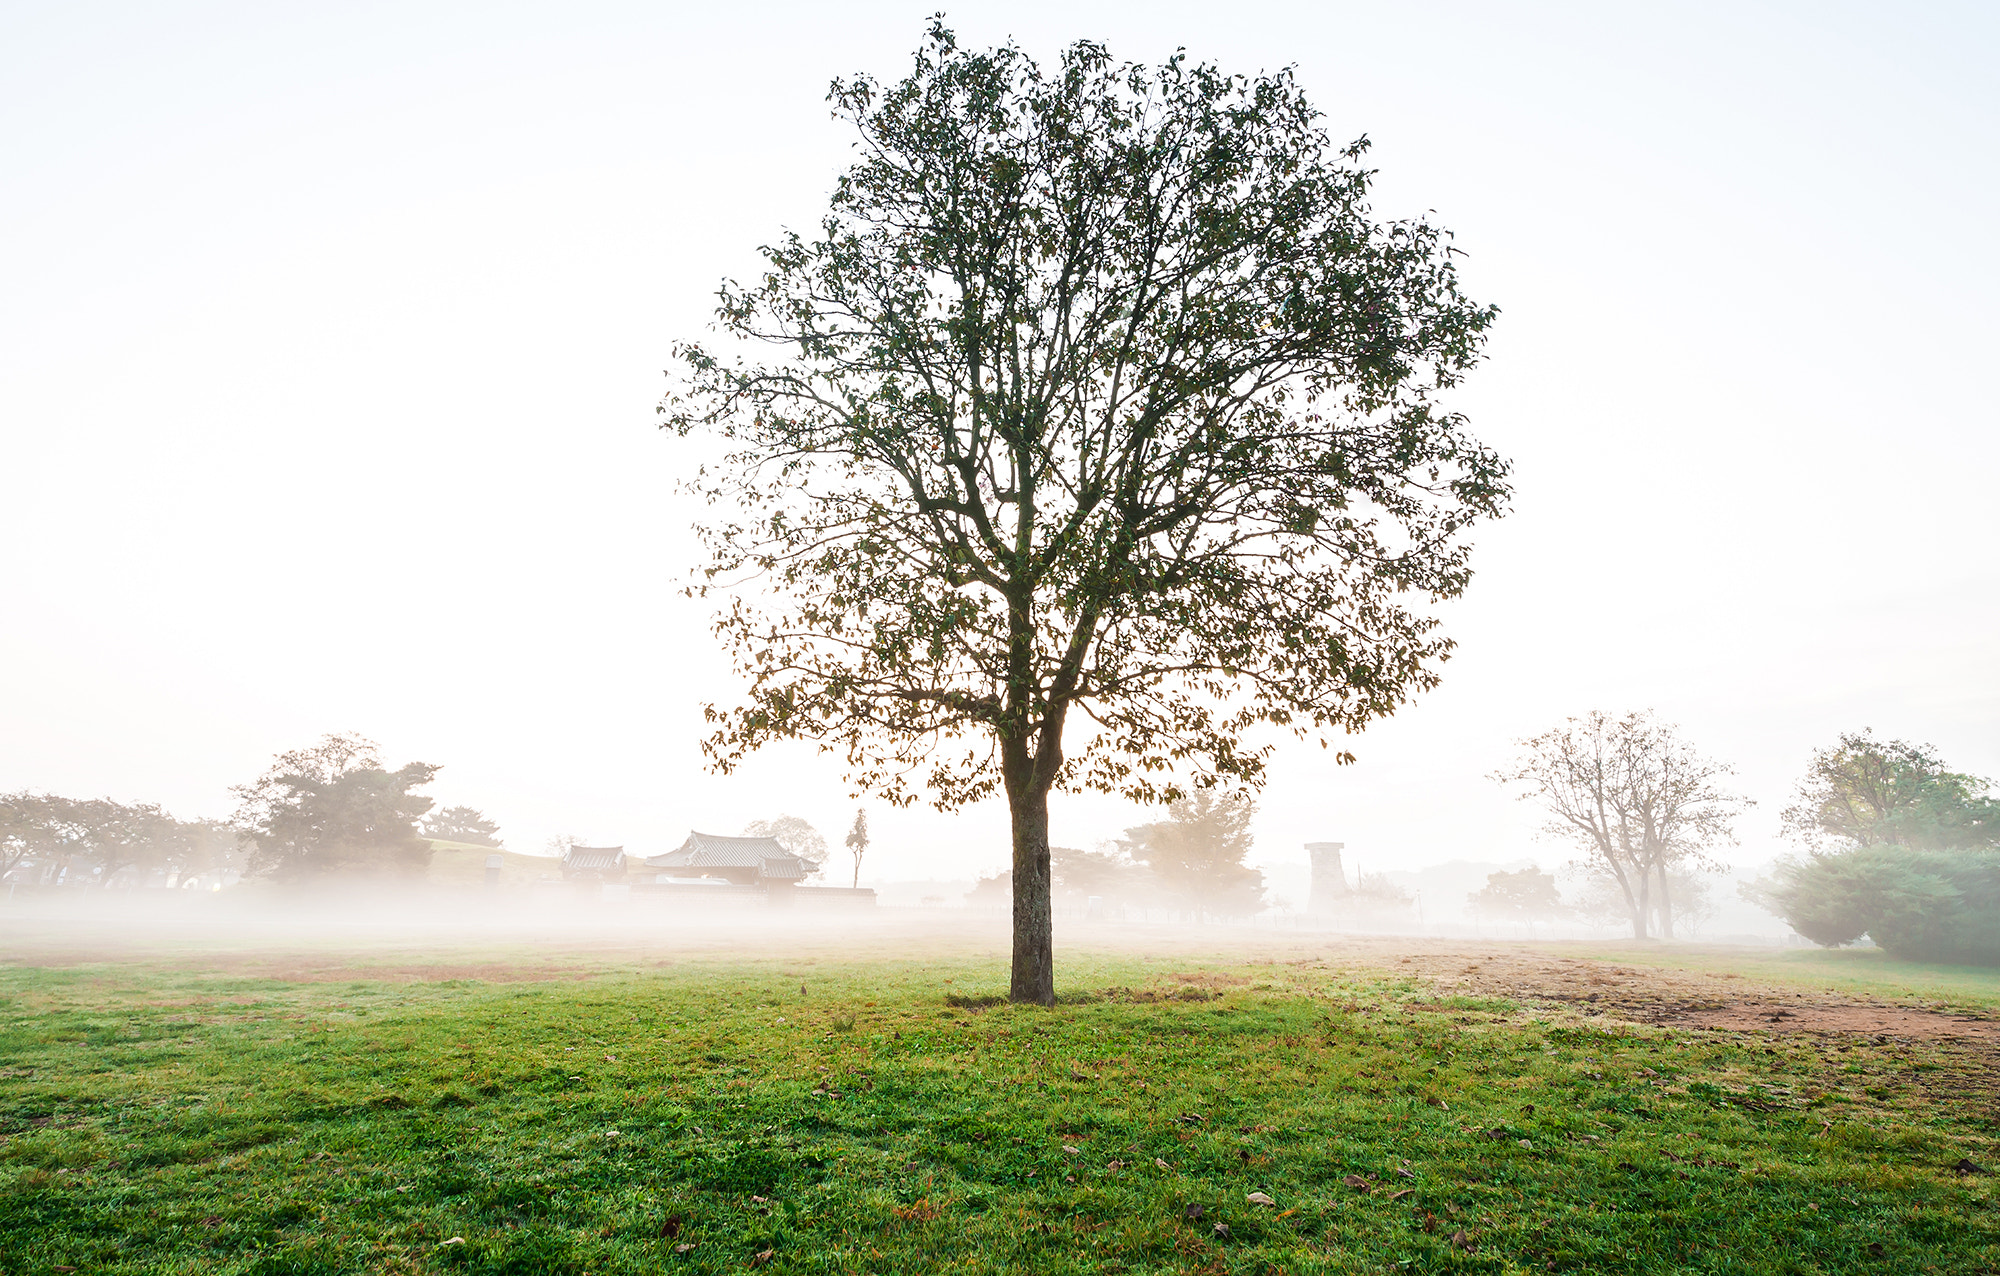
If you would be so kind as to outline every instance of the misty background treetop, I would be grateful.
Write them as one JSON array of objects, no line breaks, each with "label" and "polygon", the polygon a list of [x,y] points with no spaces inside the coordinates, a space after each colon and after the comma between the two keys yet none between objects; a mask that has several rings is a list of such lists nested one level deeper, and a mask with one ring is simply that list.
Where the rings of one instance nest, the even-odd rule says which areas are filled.
[{"label": "misty background treetop", "polygon": [[1015,46],[968,52],[936,23],[903,81],[837,80],[829,100],[858,133],[857,153],[816,233],[778,238],[759,277],[720,289],[723,348],[683,342],[663,414],[678,433],[716,432],[734,448],[692,483],[718,512],[702,529],[711,558],[694,593],[756,581],[762,598],[736,593],[716,621],[749,685],[741,704],[710,708],[710,760],[725,772],[768,739],[808,738],[844,753],[852,780],[892,802],[954,807],[1005,790],[1013,822],[1017,996],[1049,1001],[1047,796],[1054,787],[1096,789],[1156,803],[1214,783],[1259,784],[1270,743],[1249,733],[1265,724],[1321,735],[1356,729],[1432,685],[1451,646],[1425,608],[1467,585],[1466,526],[1502,510],[1507,466],[1437,400],[1474,365],[1495,311],[1461,295],[1447,233],[1423,221],[1377,221],[1369,207],[1365,141],[1336,147],[1288,71],[1246,78],[1177,56],[1157,67],[1115,62],[1099,44],[1074,43],[1049,73]]},{"label": "misty background treetop", "polygon": [[429,812],[434,801],[411,791],[429,784],[440,767],[415,761],[392,771],[384,767],[376,744],[355,734],[328,734],[313,746],[278,754],[268,771],[254,782],[231,789],[240,802],[235,820],[254,844],[250,873],[276,881],[302,882],[338,874],[420,876],[430,863],[433,847],[419,830],[417,822]]}]

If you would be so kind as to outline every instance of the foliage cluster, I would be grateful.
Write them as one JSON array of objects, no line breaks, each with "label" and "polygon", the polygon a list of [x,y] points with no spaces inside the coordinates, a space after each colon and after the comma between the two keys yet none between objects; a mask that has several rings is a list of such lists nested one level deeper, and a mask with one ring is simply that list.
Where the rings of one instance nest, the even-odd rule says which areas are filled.
[{"label": "foliage cluster", "polygon": [[241,802],[235,819],[253,843],[252,872],[276,882],[303,882],[340,874],[420,875],[432,855],[430,840],[419,831],[418,823],[434,802],[411,791],[430,783],[440,767],[415,761],[391,772],[383,766],[375,744],[358,736],[334,734],[307,748],[280,754],[262,778],[233,790]]},{"label": "foliage cluster", "polygon": [[1468,895],[1467,902],[1474,912],[1486,917],[1532,924],[1539,921],[1554,921],[1569,915],[1572,910],[1560,897],[1554,875],[1531,866],[1517,871],[1502,870],[1490,874],[1484,887]]},{"label": "foliage cluster", "polygon": [[1900,740],[1882,741],[1865,731],[1842,735],[1834,747],[1816,751],[1794,802],[1785,812],[1787,830],[1810,849],[1804,857],[1781,861],[1767,878],[1745,886],[1744,892],[1816,943],[1833,947],[1866,937],[1894,955],[1906,959],[2000,965],[2000,802],[1986,795],[1989,781],[1951,771],[1933,748]]},{"label": "foliage cluster", "polygon": [[1992,1178],[1953,1173],[1960,1159],[1993,1162],[1978,1111],[1926,1093],[1924,1069],[1956,1067],[1940,1049],[1678,1032],[1603,1023],[1497,1000],[1456,997],[1380,970],[1087,958],[1065,963],[1071,1005],[975,1011],[1000,975],[989,961],[679,965],[661,972],[542,984],[282,983],[170,971],[0,970],[0,1268],[128,1273],[503,1273],[814,1272],[1615,1271],[1624,1273],[1990,1271],[2000,1256]]},{"label": "foliage cluster", "polygon": [[420,831],[427,838],[473,846],[486,846],[497,850],[505,849],[499,837],[499,826],[479,811],[468,806],[460,805],[442,808],[428,815],[419,824]]}]

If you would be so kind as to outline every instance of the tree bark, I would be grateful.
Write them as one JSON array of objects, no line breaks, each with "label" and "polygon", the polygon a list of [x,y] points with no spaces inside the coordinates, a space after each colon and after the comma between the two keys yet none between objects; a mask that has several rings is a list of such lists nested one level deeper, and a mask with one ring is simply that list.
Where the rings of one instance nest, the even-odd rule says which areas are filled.
[{"label": "tree bark", "polygon": [[1013,938],[1010,1001],[1051,1006],[1055,1005],[1051,903],[1051,878],[1049,845],[1048,786],[1031,781],[1019,787],[1008,785],[1013,844],[1012,910]]},{"label": "tree bark", "polygon": [[1674,937],[1674,924],[1671,894],[1667,866],[1663,863],[1659,866],[1658,900],[1657,905],[1660,938],[1671,941]]}]

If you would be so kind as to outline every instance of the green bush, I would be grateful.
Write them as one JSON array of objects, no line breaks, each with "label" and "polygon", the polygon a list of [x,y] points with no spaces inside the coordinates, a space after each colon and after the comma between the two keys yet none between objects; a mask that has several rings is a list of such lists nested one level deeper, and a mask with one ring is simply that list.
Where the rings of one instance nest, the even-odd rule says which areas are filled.
[{"label": "green bush", "polygon": [[1886,844],[1782,862],[1772,876],[1745,890],[1749,896],[1786,920],[1796,931],[1824,947],[1851,943],[1865,935],[1890,954],[1902,959],[2000,966],[2000,853],[1975,849],[1925,850]]}]

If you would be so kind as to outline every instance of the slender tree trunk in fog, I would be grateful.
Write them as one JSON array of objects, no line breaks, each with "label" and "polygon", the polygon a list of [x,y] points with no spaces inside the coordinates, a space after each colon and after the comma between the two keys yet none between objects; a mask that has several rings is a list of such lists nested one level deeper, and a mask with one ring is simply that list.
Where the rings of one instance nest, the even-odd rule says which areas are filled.
[{"label": "slender tree trunk in fog", "polygon": [[1674,936],[1672,905],[1667,866],[1663,863],[1659,867],[1658,897],[1657,908],[1659,924],[1659,938],[1671,940]]}]

